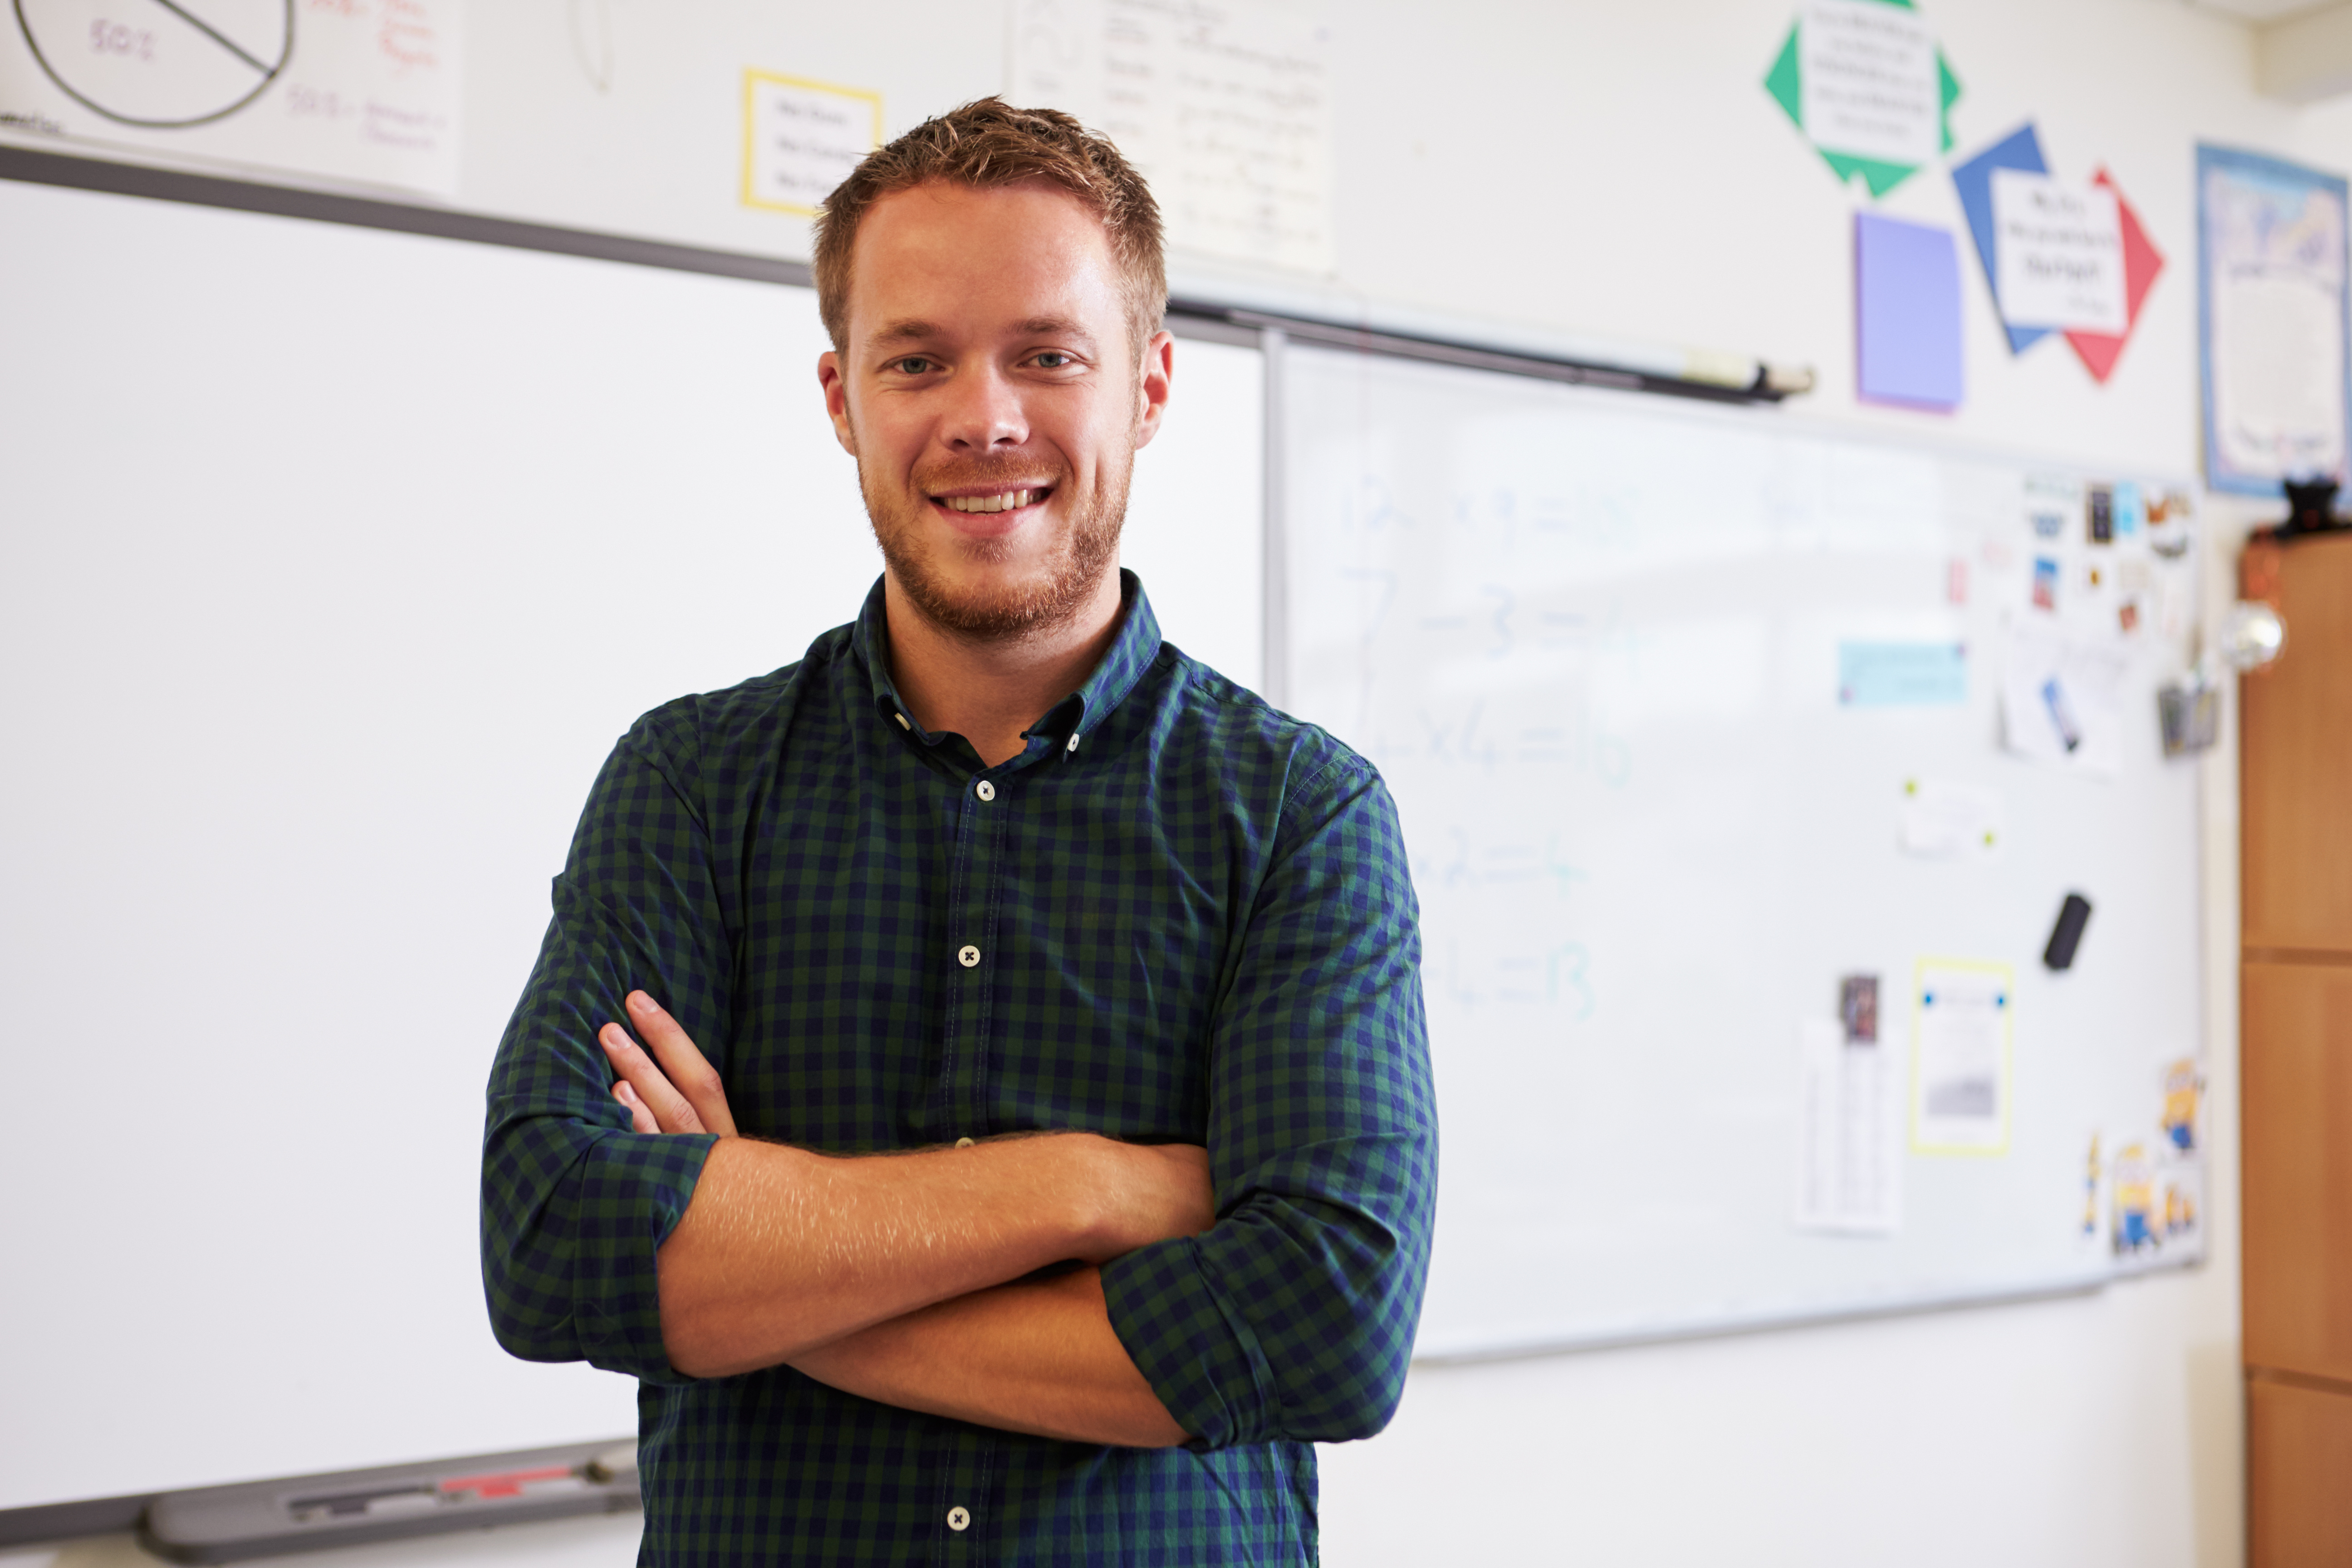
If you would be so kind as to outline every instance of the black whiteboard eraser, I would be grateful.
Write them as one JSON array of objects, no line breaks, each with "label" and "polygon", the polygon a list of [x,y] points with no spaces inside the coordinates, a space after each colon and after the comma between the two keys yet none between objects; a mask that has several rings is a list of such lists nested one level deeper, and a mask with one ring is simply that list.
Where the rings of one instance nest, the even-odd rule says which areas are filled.
[{"label": "black whiteboard eraser", "polygon": [[2071,967],[2091,910],[2091,903],[2079,893],[2069,892],[2065,897],[2043,955],[2044,964],[2053,971],[2063,971]]}]

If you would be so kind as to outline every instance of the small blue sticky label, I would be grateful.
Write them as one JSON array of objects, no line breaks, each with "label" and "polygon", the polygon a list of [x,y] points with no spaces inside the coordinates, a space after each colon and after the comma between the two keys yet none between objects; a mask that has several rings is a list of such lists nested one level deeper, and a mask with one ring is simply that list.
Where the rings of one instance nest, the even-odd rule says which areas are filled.
[{"label": "small blue sticky label", "polygon": [[1926,706],[1960,705],[1967,700],[1968,687],[1965,644],[1946,642],[1846,642],[1839,644],[1839,701],[1853,707]]}]

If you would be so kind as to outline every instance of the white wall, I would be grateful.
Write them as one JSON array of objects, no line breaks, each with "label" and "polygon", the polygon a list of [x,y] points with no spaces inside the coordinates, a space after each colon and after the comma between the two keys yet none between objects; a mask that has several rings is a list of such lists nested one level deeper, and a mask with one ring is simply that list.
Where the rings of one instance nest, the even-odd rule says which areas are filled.
[{"label": "white wall", "polygon": [[[1849,210],[1861,201],[1837,185],[1759,86],[1794,11],[1790,0],[1685,0],[1682,3],[1356,0],[1336,9],[1340,26],[1339,289],[1370,299],[1757,353],[1819,367],[1815,410],[1864,424],[2089,460],[2193,471],[2198,462],[2193,143],[2213,139],[2342,169],[2352,163],[2352,104],[2296,111],[2254,96],[2250,37],[2235,25],[2164,0],[1928,0],[1964,94],[1953,117],[1962,155],[2034,117],[2057,174],[2080,178],[2106,166],[2168,260],[2112,385],[2098,388],[2056,339],[2012,359],[1965,251],[1968,404],[1949,418],[1861,408],[1853,398]],[[1416,1373],[1397,1424],[1381,1438],[1326,1454],[1326,1559],[1341,1565],[1456,1562],[2228,1564],[2241,1558],[2235,1128],[2235,763],[2227,747],[2208,764],[2209,1031],[2215,1096],[2211,1263],[2079,1300]],[[798,256],[805,246],[795,222],[734,206],[735,72],[751,64],[884,89],[892,129],[1002,83],[1002,26],[992,7],[922,0],[869,23],[858,8],[717,0],[606,0],[620,35],[614,91],[599,96],[570,61],[561,0],[477,0],[468,93],[468,205],[557,221]],[[632,1545],[626,1528],[598,1521],[516,1538],[372,1552],[377,1563],[621,1563]],[[1887,196],[1879,210],[1964,231],[1948,176],[1930,170]],[[2248,515],[2214,507],[2211,582],[2221,595],[2232,568],[2223,535]],[[67,1551],[72,1568],[130,1562],[127,1544],[102,1541]]]}]

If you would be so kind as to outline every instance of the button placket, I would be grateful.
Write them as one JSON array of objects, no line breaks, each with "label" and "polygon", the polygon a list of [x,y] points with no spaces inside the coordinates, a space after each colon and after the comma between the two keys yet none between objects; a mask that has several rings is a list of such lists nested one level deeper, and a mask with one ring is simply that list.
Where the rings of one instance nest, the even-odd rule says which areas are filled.
[{"label": "button placket", "polygon": [[950,1139],[958,1133],[984,1134],[989,1131],[987,1077],[988,1036],[993,980],[1002,970],[995,904],[1010,817],[1001,779],[968,775],[958,792],[958,865],[953,880],[953,923],[944,934],[954,953],[935,1110],[942,1134]]}]

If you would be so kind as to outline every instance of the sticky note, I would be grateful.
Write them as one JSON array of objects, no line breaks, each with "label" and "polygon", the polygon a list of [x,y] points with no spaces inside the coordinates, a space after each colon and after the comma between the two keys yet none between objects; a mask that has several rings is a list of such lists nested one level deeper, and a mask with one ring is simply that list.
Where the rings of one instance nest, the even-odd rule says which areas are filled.
[{"label": "sticky note", "polygon": [[1962,395],[1960,293],[1958,251],[1951,233],[1943,229],[1863,213],[1856,215],[1856,292],[1858,394],[1864,400],[1948,410],[1958,405]]},{"label": "sticky note", "polygon": [[1958,705],[1967,701],[1967,669],[1964,645],[1947,642],[1845,642],[1839,645],[1839,700],[1843,706],[1863,707]]}]

